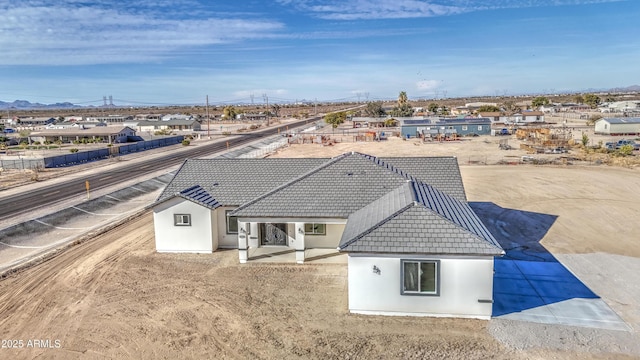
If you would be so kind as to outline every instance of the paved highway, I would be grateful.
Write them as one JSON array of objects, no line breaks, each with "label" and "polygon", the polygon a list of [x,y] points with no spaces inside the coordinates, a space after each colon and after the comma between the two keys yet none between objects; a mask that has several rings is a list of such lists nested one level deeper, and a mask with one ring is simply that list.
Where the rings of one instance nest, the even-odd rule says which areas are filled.
[{"label": "paved highway", "polygon": [[85,191],[85,181],[89,181],[92,190],[96,190],[113,185],[180,164],[186,159],[202,157],[226,150],[228,141],[230,149],[239,147],[264,137],[268,137],[286,129],[290,129],[317,121],[321,117],[315,117],[255,132],[232,137],[226,141],[216,142],[195,147],[190,149],[153,158],[141,163],[120,166],[115,170],[95,173],[79,179],[73,179],[63,183],[38,189],[30,189],[26,186],[24,192],[2,198],[0,202],[0,220],[15,216],[30,211],[41,208],[76,195],[82,195]]}]

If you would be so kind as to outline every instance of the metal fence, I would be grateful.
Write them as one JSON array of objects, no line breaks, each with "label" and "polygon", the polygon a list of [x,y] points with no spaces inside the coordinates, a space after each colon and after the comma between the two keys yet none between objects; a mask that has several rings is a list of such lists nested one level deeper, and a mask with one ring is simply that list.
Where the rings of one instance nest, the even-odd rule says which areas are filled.
[{"label": "metal fence", "polygon": [[68,154],[49,157],[44,158],[44,167],[49,168],[69,166],[76,165],[96,160],[109,158],[110,153],[110,149],[99,149],[97,150],[92,150]]},{"label": "metal fence", "polygon": [[[116,147],[103,149],[85,151],[69,154],[47,157],[43,159],[34,159],[30,161],[40,161],[39,167],[49,168],[71,166],[102,159],[106,159],[113,155],[124,155],[136,152],[167,146],[178,144],[184,140],[184,135],[171,137],[162,138],[146,141],[141,141]],[[28,159],[20,159],[18,160],[2,160],[3,168],[20,169],[28,169],[37,168],[38,165],[27,163]],[[10,166],[4,166],[4,162],[20,162],[21,160],[24,162],[20,164],[7,164]],[[28,167],[9,167],[15,165],[20,166],[24,164]]]},{"label": "metal fence", "polygon": [[122,155],[161,147],[173,145],[181,143],[184,139],[184,136],[180,135],[181,136],[176,136],[145,141],[140,141],[135,143],[124,145],[119,146],[118,149],[119,154]]},{"label": "metal fence", "polygon": [[45,167],[45,163],[44,159],[38,158],[19,158],[17,159],[4,159],[0,160],[0,168],[5,169],[17,169],[21,170],[30,169],[40,169]]}]

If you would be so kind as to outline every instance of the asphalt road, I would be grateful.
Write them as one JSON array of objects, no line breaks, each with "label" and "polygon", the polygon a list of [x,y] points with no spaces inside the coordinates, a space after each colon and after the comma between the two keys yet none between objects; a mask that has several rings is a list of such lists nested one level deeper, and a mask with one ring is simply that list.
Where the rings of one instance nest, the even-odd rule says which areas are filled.
[{"label": "asphalt road", "polygon": [[81,179],[73,179],[64,183],[39,189],[30,189],[21,193],[5,197],[0,200],[0,220],[1,220],[47,206],[54,203],[85,192],[85,181],[88,181],[92,190],[96,190],[167,168],[180,164],[186,159],[202,157],[227,149],[227,142],[230,149],[239,147],[264,137],[272,136],[286,129],[290,129],[319,120],[320,116],[254,132],[232,137],[227,141],[216,142],[200,146],[187,150],[168,154],[164,156],[153,158],[141,164],[124,165],[115,170],[111,170],[107,172],[98,172]]}]

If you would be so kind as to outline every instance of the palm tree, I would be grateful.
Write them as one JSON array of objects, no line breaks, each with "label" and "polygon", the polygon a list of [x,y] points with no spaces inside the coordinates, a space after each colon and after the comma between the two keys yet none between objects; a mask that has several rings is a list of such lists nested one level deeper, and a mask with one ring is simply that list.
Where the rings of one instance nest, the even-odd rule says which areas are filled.
[{"label": "palm tree", "polygon": [[408,102],[408,100],[407,95],[405,91],[401,91],[399,94],[398,101],[398,106],[401,107]]}]

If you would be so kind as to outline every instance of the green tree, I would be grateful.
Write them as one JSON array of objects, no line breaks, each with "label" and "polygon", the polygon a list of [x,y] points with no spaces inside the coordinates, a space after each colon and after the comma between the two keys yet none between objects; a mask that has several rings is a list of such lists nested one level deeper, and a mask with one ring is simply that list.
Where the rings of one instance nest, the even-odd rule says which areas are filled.
[{"label": "green tree", "polygon": [[332,112],[334,113],[325,114],[324,119],[326,123],[332,125],[333,130],[334,129],[336,128],[346,120],[346,116],[347,116],[346,112]]},{"label": "green tree", "polygon": [[364,110],[365,115],[371,117],[379,117],[385,115],[385,112],[382,106],[382,102],[368,102]]},{"label": "green tree", "polygon": [[413,109],[409,103],[407,95],[405,91],[401,91],[398,98],[397,106],[392,109],[391,114],[392,116],[403,117],[413,116]]},{"label": "green tree", "polygon": [[575,103],[579,104],[583,104],[584,102],[584,97],[581,95],[576,95],[574,98]]},{"label": "green tree", "polygon": [[589,139],[588,135],[585,133],[582,134],[581,142],[584,147],[586,147],[588,145]]},{"label": "green tree", "polygon": [[403,105],[408,103],[408,99],[407,94],[405,91],[401,91],[399,94],[397,103],[399,107]]},{"label": "green tree", "polygon": [[392,127],[397,126],[397,120],[393,119],[394,118],[389,118],[384,121],[384,126],[387,127]]},{"label": "green tree", "polygon": [[584,103],[588,105],[592,108],[596,108],[600,103],[601,101],[600,97],[594,94],[585,94],[584,97]]},{"label": "green tree", "polygon": [[278,104],[273,104],[272,107],[274,116],[277,117],[279,116],[279,111],[281,108],[282,107]]},{"label": "green tree", "polygon": [[483,112],[500,112],[501,110],[498,106],[492,105],[483,105],[479,107],[477,111],[478,113]]},{"label": "green tree", "polygon": [[537,96],[539,97],[535,97],[532,101],[532,106],[535,108],[539,108],[539,107],[544,105],[548,105],[550,102],[548,98],[543,96]]},{"label": "green tree", "polygon": [[235,107],[231,106],[226,106],[223,110],[223,114],[224,118],[228,119],[235,120],[237,115],[239,114],[238,110]]},{"label": "green tree", "polygon": [[518,112],[522,110],[517,106],[513,100],[505,100],[501,105],[504,110],[508,112]]},{"label": "green tree", "polygon": [[427,108],[430,113],[437,113],[440,107],[437,103],[433,102],[429,104]]},{"label": "green tree", "polygon": [[441,115],[449,115],[450,113],[450,111],[448,107],[443,105],[440,109],[439,111]]}]

